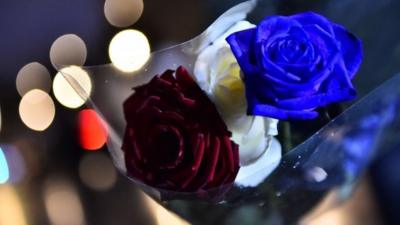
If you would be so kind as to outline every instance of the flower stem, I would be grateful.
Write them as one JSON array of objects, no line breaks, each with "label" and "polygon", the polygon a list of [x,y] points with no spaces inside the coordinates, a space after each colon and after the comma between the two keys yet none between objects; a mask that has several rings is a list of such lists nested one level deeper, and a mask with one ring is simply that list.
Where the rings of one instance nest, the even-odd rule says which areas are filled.
[{"label": "flower stem", "polygon": [[285,153],[291,150],[293,146],[292,145],[292,140],[291,127],[290,123],[285,121],[285,122],[282,123],[283,133],[284,138],[283,143],[283,149]]}]

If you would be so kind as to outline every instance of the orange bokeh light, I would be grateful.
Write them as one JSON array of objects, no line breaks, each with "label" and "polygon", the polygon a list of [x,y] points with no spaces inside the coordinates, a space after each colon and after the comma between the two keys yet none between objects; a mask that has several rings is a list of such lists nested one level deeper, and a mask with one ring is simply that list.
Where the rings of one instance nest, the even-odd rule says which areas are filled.
[{"label": "orange bokeh light", "polygon": [[104,121],[100,117],[94,110],[90,109],[86,109],[79,112],[78,121],[79,136],[79,140],[81,147],[87,150],[93,151],[98,150],[106,143],[107,137],[107,132],[106,127]]}]

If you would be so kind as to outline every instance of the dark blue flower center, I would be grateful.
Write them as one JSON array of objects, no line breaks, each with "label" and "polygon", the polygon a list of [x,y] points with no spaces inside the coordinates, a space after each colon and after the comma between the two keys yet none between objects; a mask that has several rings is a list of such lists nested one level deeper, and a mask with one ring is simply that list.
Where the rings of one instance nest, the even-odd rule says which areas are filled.
[{"label": "dark blue flower center", "polygon": [[304,82],[310,79],[324,67],[324,58],[320,53],[319,49],[314,44],[308,37],[307,34],[299,32],[297,28],[293,30],[297,32],[290,32],[284,36],[276,37],[271,40],[266,40],[261,43],[261,51],[262,65],[270,75],[274,76],[278,79],[297,82]]},{"label": "dark blue flower center", "polygon": [[[270,60],[278,64],[282,63],[287,64],[306,64],[312,62],[315,56],[314,48],[311,43],[303,39],[298,39],[288,36],[290,37],[283,37],[279,38],[266,48],[263,49],[266,50]],[[266,55],[266,53],[263,54]]]}]

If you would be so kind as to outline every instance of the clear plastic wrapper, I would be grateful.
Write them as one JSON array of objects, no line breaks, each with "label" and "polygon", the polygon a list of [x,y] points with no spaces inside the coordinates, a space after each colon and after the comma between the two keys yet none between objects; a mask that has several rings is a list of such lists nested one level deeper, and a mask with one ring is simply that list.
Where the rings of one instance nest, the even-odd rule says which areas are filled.
[{"label": "clear plastic wrapper", "polygon": [[[292,224],[322,200],[328,193],[335,192],[338,203],[350,196],[354,186],[365,171],[368,165],[377,155],[393,150],[400,141],[397,137],[400,130],[400,119],[399,115],[400,105],[400,76],[394,76],[390,80],[382,84],[376,90],[362,90],[367,95],[347,109],[302,143],[286,153],[281,158],[280,153],[264,153],[269,155],[239,178],[245,182],[253,185],[245,186],[235,183],[197,192],[180,192],[157,188],[147,185],[133,177],[128,177],[144,191],[166,207],[194,224],[217,224],[241,210],[250,210],[264,224]],[[168,69],[175,69],[183,65],[192,75],[195,62],[200,52],[236,23],[246,18],[247,14],[251,12],[251,17],[255,22],[269,11],[266,3],[257,5],[257,1],[248,1],[231,8],[199,36],[189,41],[173,47],[152,53],[146,65],[136,72],[130,73],[121,72],[111,64],[89,67],[80,67],[78,71],[83,71],[90,76],[93,88],[89,94],[70,71],[63,66],[59,68],[64,77],[81,97],[87,101],[88,106],[95,109],[104,120],[108,135],[107,146],[115,165],[123,174],[127,174],[123,150],[121,148],[126,124],[123,111],[123,103],[133,92],[133,88],[145,84],[152,78]]]}]

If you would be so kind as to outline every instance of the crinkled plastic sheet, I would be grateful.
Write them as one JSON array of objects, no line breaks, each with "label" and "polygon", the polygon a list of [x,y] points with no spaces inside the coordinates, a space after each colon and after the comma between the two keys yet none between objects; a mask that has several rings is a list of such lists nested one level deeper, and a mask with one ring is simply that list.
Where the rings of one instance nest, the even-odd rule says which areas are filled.
[{"label": "crinkled plastic sheet", "polygon": [[[220,198],[205,198],[197,193],[182,193],[153,188],[131,177],[129,178],[155,199],[163,202],[163,205],[192,222],[202,224],[207,221],[216,221],[211,218],[205,218],[199,222],[199,215],[195,219],[189,211],[206,213],[211,210],[216,212],[212,215],[226,216],[235,209],[247,207],[253,207],[258,209],[264,221],[277,216],[282,224],[288,224],[296,220],[314,206],[328,193],[332,192],[336,193],[338,203],[350,195],[354,186],[371,161],[380,154],[391,150],[400,145],[400,140],[398,136],[400,129],[400,75],[396,75],[350,107],[340,115],[327,124],[303,143],[293,149],[283,157],[272,174],[257,186],[249,188],[234,186],[224,195]],[[82,98],[88,98],[88,106],[94,108],[104,119],[109,132],[108,148],[115,165],[125,175],[124,155],[121,149],[122,138],[124,133],[125,123],[123,116],[122,105],[126,98],[133,93],[132,88],[147,82],[155,75],[162,73],[165,69],[174,69],[181,65],[185,66],[191,73],[198,53],[236,22],[245,18],[248,12],[252,11],[257,1],[248,1],[235,7],[223,15],[204,32],[192,40],[164,50],[153,52],[147,64],[140,70],[129,74],[121,72],[112,65],[104,65],[89,67],[82,67],[91,77],[93,88],[92,93],[86,93],[77,80],[70,74],[63,72],[65,78]],[[253,174],[249,174],[248,179],[258,176],[256,170]],[[207,190],[211,195],[219,190]],[[270,169],[270,165],[266,164],[264,169]]]}]

